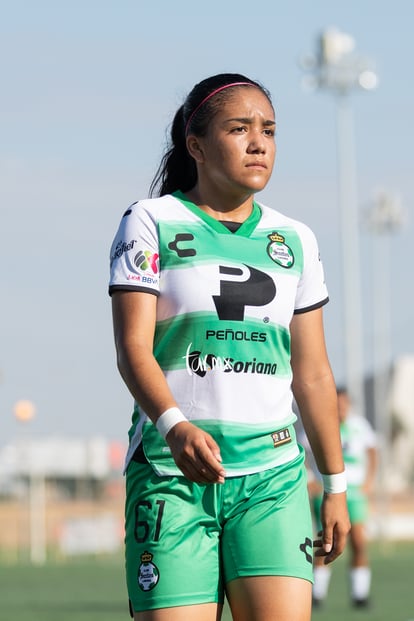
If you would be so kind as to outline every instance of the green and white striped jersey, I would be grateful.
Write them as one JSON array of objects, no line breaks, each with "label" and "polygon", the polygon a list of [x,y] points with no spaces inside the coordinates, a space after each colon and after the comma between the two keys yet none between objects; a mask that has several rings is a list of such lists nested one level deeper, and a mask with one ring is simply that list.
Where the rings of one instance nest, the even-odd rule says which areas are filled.
[{"label": "green and white striped jersey", "polygon": [[[293,315],[320,307],[329,300],[316,240],[311,230],[305,225],[256,202],[249,218],[233,233],[221,222],[208,215],[178,192],[155,199],[146,199],[132,205],[124,214],[111,248],[111,273],[109,291],[126,290],[151,292],[158,296],[154,353],[180,408],[188,419],[211,434],[219,444],[227,476],[236,476],[264,470],[293,459],[299,453],[292,425],[296,419],[292,409],[289,325]],[[182,474],[174,463],[167,445],[139,405],[135,404],[131,427],[127,464],[141,441],[148,460],[160,475]]]}]

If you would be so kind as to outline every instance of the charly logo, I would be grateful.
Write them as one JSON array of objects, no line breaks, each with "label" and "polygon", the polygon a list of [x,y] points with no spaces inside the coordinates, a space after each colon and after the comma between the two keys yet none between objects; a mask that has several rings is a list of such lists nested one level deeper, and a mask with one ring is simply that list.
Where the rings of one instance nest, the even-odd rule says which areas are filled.
[{"label": "charly logo", "polygon": [[192,246],[187,247],[180,245],[186,242],[190,242],[194,240],[194,235],[190,233],[177,233],[174,240],[168,244],[168,248],[177,254],[178,257],[183,258],[195,256],[197,254],[195,248],[191,247]]},{"label": "charly logo", "polygon": [[292,249],[285,243],[285,238],[280,233],[274,232],[267,237],[271,240],[270,241],[267,247],[267,252],[269,256],[273,261],[279,265],[284,268],[291,268],[294,263],[294,257]]},{"label": "charly logo", "polygon": [[[304,543],[303,543],[299,545],[299,549],[305,554],[306,561],[312,564],[313,560],[312,553],[313,546],[312,541],[310,538],[306,537]],[[308,550],[309,547],[309,552]]]},{"label": "charly logo", "polygon": [[159,571],[155,564],[152,562],[153,556],[151,553],[145,551],[141,556],[141,563],[138,569],[138,584],[142,591],[149,591],[153,589],[157,584],[160,576]]}]

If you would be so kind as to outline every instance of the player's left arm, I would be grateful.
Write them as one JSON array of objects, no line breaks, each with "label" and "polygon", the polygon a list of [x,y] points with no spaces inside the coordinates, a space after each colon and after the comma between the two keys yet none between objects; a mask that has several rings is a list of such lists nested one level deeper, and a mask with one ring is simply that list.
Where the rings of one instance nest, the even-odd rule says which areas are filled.
[{"label": "player's left arm", "polygon": [[[322,308],[303,313],[295,314],[290,324],[291,340],[291,362],[293,374],[292,387],[306,433],[319,470],[323,474],[336,474],[345,471],[339,429],[339,420],[337,406],[336,386],[327,354],[324,334]],[[330,562],[342,553],[346,544],[346,539],[350,526],[345,493],[324,493],[321,517],[323,528],[321,538],[315,545],[320,548],[316,554],[325,556],[325,562]]]}]

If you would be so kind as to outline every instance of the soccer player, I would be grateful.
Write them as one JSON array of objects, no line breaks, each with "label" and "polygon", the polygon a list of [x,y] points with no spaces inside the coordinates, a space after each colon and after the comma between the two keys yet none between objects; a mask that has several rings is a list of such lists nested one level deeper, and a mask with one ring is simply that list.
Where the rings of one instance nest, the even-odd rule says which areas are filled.
[{"label": "soccer player", "polygon": [[328,300],[316,239],[308,227],[256,201],[255,194],[265,187],[271,175],[275,157],[275,114],[268,91],[259,83],[239,74],[218,74],[196,84],[174,116],[170,143],[151,187],[151,198],[132,204],[124,214],[112,245],[110,287],[118,368],[135,401],[126,464],[126,571],[131,613],[136,621],[219,621],[225,593],[235,621],[310,621],[312,588],[312,530],[303,451],[295,439],[292,390],[325,483],[326,494],[322,506],[323,534],[316,544],[326,563],[333,561],[344,549],[349,525],[335,386],[325,347],[322,308]]},{"label": "soccer player", "polygon": [[[347,495],[347,502],[351,525],[349,536],[350,553],[350,562],[349,581],[351,601],[355,607],[366,607],[369,603],[371,580],[371,570],[369,564],[366,533],[366,523],[368,515],[368,499],[373,490],[377,466],[376,436],[369,422],[352,408],[351,401],[346,388],[338,388],[338,407],[340,423],[340,430],[348,488]],[[313,596],[314,606],[320,606],[327,595],[331,574],[330,567],[322,563],[320,557],[315,560]],[[316,520],[318,524],[322,498],[320,494],[315,494],[314,503]]]}]

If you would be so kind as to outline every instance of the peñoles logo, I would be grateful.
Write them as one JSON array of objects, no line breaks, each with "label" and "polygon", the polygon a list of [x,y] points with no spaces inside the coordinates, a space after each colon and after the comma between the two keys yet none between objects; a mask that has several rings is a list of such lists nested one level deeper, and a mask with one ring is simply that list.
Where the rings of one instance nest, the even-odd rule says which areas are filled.
[{"label": "pe\u00f1oles logo", "polygon": [[217,371],[227,373],[231,372],[238,373],[250,373],[257,374],[276,375],[277,367],[277,363],[266,363],[262,361],[258,361],[255,357],[249,361],[235,361],[233,358],[217,356],[211,353],[203,354],[199,350],[190,351],[192,344],[191,342],[184,357],[186,364],[186,368],[189,375],[196,375],[204,377],[208,371]]}]

